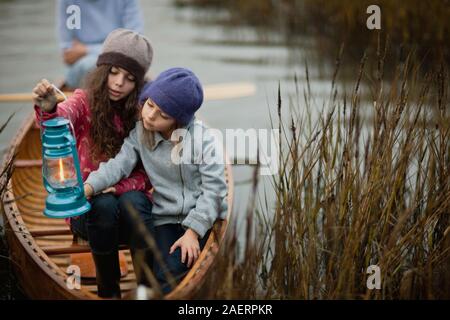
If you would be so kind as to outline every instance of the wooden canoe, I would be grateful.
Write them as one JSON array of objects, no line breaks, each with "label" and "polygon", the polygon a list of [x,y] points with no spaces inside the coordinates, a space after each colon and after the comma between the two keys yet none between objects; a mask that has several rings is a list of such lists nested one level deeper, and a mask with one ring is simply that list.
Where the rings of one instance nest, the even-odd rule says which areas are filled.
[{"label": "wooden canoe", "polygon": [[[95,279],[81,279],[81,289],[69,289],[67,285],[69,267],[71,254],[90,252],[89,246],[73,243],[73,237],[65,221],[61,219],[51,219],[43,216],[44,201],[47,194],[43,186],[41,170],[41,152],[40,131],[35,125],[33,112],[26,120],[13,140],[9,151],[5,158],[3,165],[14,155],[16,155],[12,177],[8,183],[8,188],[2,200],[6,236],[9,246],[13,269],[19,281],[27,296],[32,299],[98,299]],[[214,226],[215,232],[211,232],[206,244],[199,258],[185,277],[172,292],[163,297],[167,299],[189,299],[202,284],[217,252],[218,246],[224,236],[232,209],[233,189],[233,183],[231,167],[227,164],[226,171],[226,178],[228,186],[228,216],[226,220],[217,221]],[[128,270],[127,275],[121,278],[120,284],[123,296],[129,296],[135,291],[136,283],[130,253],[126,247],[121,252],[125,255],[126,266]]]}]

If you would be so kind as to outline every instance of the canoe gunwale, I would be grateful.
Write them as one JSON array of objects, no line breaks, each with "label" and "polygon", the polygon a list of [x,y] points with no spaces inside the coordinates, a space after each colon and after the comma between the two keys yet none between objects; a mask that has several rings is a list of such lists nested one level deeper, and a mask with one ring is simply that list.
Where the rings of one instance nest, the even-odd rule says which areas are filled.
[{"label": "canoe gunwale", "polygon": [[[36,242],[34,238],[23,221],[16,204],[14,200],[13,200],[4,207],[4,213],[7,218],[7,222],[10,229],[7,233],[7,239],[9,244],[16,242],[20,244],[25,251],[24,253],[16,252],[13,254],[21,256],[20,259],[27,261],[26,266],[31,262],[38,266],[46,275],[51,280],[64,291],[68,291],[67,284],[68,275],[63,272],[47,255]],[[70,293],[74,298],[83,299],[96,299],[99,297],[82,288],[79,290],[71,290]],[[39,298],[36,293],[28,291],[26,283],[22,283],[22,287],[29,296]],[[6,200],[12,199],[13,195],[11,191],[7,191],[4,198]],[[14,269],[18,270],[19,279],[24,272],[24,271],[17,268]],[[11,181],[7,186],[11,187]]]}]

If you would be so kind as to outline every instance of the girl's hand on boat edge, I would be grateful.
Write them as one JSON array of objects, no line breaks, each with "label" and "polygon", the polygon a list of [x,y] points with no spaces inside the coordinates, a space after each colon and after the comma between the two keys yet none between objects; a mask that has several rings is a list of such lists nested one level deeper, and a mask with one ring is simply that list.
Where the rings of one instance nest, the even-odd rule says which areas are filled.
[{"label": "girl's hand on boat edge", "polygon": [[55,91],[51,83],[47,79],[42,79],[33,89],[32,93],[32,97],[33,103],[41,108],[45,112],[49,112],[53,110],[57,102],[57,96]]},{"label": "girl's hand on boat edge", "polygon": [[200,254],[200,248],[198,239],[198,235],[195,231],[191,229],[187,229],[183,236],[176,241],[172,246],[170,250],[169,254],[171,254],[179,247],[181,250],[181,263],[185,263],[187,257],[187,267],[190,268],[195,262],[198,258]]},{"label": "girl's hand on boat edge", "polygon": [[89,199],[89,198],[93,196],[94,192],[94,191],[91,185],[86,183],[82,186],[84,186],[84,191],[85,197]]}]

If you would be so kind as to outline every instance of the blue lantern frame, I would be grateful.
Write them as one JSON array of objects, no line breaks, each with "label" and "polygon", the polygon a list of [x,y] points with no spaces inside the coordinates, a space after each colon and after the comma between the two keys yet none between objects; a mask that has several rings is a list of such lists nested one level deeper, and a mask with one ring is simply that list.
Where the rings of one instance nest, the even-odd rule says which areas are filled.
[{"label": "blue lantern frame", "polygon": [[[43,164],[42,171],[44,186],[46,190],[49,194],[46,199],[44,213],[47,217],[54,218],[67,218],[81,215],[89,211],[91,207],[84,194],[83,184],[78,156],[76,148],[76,141],[70,130],[70,121],[62,117],[58,117],[53,119],[45,121],[42,125],[44,129],[42,136],[42,154]],[[46,159],[55,160],[61,159],[70,156],[72,157],[77,177],[77,185],[58,188],[52,187],[48,180],[47,171]]]}]

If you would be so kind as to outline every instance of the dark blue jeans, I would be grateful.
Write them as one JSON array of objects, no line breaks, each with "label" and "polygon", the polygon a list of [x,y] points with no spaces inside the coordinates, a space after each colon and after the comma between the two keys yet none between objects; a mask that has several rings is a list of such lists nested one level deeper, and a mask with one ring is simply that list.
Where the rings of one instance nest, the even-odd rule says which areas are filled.
[{"label": "dark blue jeans", "polygon": [[116,196],[110,193],[95,195],[90,202],[92,207],[89,212],[76,218],[71,218],[71,228],[73,233],[89,241],[90,246],[94,254],[109,254],[118,250],[119,244],[125,244],[130,246],[130,249],[145,249],[148,247],[143,239],[136,230],[136,221],[132,219],[128,210],[128,203],[134,208],[140,217],[141,222],[145,225],[147,230],[153,235],[154,229],[151,213],[152,209],[152,204],[145,194],[139,191],[129,191],[120,196]]},{"label": "dark blue jeans", "polygon": [[[181,261],[181,249],[177,248],[172,254],[169,254],[170,247],[182,236],[183,236],[186,230],[179,224],[168,224],[155,227],[155,239],[159,250],[166,265],[167,269],[175,279],[177,283],[185,276],[189,269],[187,266],[187,258],[184,264]],[[165,276],[162,268],[155,259],[154,264],[154,271],[164,293],[170,292],[171,288]],[[209,230],[202,239],[199,239],[200,249],[203,249],[209,236],[210,232]]]}]

